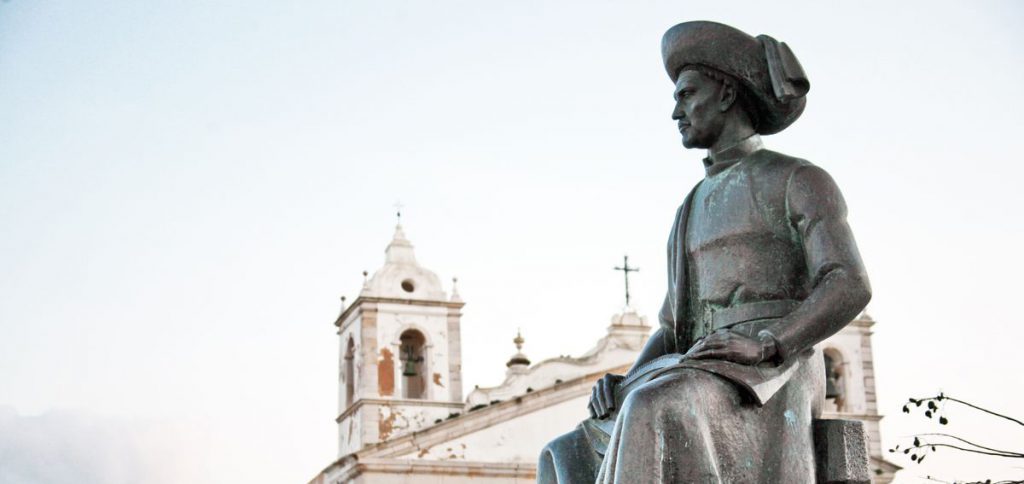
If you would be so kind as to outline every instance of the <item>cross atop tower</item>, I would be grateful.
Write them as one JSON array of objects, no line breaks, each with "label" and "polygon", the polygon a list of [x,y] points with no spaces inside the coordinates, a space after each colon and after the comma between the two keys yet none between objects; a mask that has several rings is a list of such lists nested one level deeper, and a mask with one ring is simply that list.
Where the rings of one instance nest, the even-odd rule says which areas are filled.
[{"label": "cross atop tower", "polygon": [[624,262],[622,267],[615,267],[614,270],[619,270],[624,272],[625,286],[625,296],[626,306],[628,307],[630,304],[629,281],[628,277],[630,272],[638,272],[639,268],[634,267],[630,267],[628,263],[628,255],[624,255]]},{"label": "cross atop tower", "polygon": [[401,215],[402,217],[401,211],[404,206],[400,201],[396,201],[396,202],[393,206],[396,210],[396,215],[399,226],[401,223]]}]

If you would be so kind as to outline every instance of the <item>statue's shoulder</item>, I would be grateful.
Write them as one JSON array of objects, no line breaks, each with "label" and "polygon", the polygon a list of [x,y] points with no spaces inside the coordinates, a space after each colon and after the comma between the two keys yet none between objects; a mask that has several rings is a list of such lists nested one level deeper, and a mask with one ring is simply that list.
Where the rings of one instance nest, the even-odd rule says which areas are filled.
[{"label": "statue's shoulder", "polygon": [[802,205],[820,211],[829,207],[837,213],[845,213],[845,206],[841,192],[830,174],[825,170],[807,160],[768,150],[761,150],[754,155],[761,157],[758,163],[753,163],[753,178],[759,181],[759,189],[765,200],[772,200],[785,203],[787,207]]},{"label": "statue's shoulder", "polygon": [[761,149],[752,155],[755,162],[746,164],[751,174],[755,180],[759,180],[760,184],[763,188],[776,187],[783,190],[794,174],[803,167],[815,167],[810,161],[767,149]]},{"label": "statue's shoulder", "polygon": [[801,167],[810,166],[816,166],[808,160],[788,155],[767,149],[762,149],[753,154],[759,162],[751,165],[763,171],[791,172]]}]

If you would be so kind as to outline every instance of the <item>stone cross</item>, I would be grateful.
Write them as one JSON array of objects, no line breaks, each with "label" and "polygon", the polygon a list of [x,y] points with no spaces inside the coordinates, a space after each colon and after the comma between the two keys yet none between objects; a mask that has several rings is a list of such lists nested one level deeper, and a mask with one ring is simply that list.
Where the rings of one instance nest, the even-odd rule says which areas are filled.
[{"label": "stone cross", "polygon": [[626,306],[629,306],[630,302],[629,283],[628,276],[630,272],[638,272],[639,268],[634,267],[630,267],[628,263],[628,255],[624,255],[624,262],[622,267],[615,267],[614,270],[619,270],[624,272],[625,286],[625,296]]},{"label": "stone cross", "polygon": [[396,210],[396,215],[399,225],[401,222],[401,209],[405,207],[404,206],[400,201],[396,201],[396,202],[393,206]]}]

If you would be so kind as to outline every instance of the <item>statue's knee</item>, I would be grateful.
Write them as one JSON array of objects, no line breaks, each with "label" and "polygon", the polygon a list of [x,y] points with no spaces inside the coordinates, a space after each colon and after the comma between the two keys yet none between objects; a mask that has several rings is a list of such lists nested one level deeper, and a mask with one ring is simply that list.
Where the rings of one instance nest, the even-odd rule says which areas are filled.
[{"label": "statue's knee", "polygon": [[545,484],[589,484],[594,482],[601,462],[601,457],[594,449],[585,432],[580,426],[572,431],[555,438],[545,445],[538,459],[537,482]]},{"label": "statue's knee", "polygon": [[550,444],[548,444],[541,452],[538,460],[537,473],[537,484],[558,484],[557,472],[554,461]]},{"label": "statue's knee", "polygon": [[690,409],[696,411],[701,411],[710,403],[718,399],[713,395],[720,385],[715,376],[703,371],[684,369],[661,377],[637,388],[628,395],[623,404],[623,411],[638,416],[652,417],[652,412],[659,412],[669,407]]},{"label": "statue's knee", "polygon": [[664,392],[656,382],[650,382],[635,389],[627,395],[622,405],[623,411],[627,416],[637,417],[646,416],[652,411],[660,406],[665,397]]}]

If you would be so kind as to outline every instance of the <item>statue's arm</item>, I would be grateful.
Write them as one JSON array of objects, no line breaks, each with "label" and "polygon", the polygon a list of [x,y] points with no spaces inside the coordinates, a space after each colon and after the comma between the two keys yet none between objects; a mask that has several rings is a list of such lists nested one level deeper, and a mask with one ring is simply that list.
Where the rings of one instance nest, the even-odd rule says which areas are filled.
[{"label": "statue's arm", "polygon": [[660,328],[653,334],[649,338],[637,358],[630,371],[658,357],[675,351],[675,343],[674,332],[671,313],[671,308],[667,295],[665,301],[659,315],[659,324]]},{"label": "statue's arm", "polygon": [[798,167],[789,179],[786,196],[787,212],[791,226],[802,244],[811,288],[805,300],[792,313],[762,333],[775,339],[777,356],[783,359],[812,346],[837,332],[861,312],[871,298],[870,284],[851,231],[846,220],[846,205],[836,184],[824,170],[812,165]]}]

